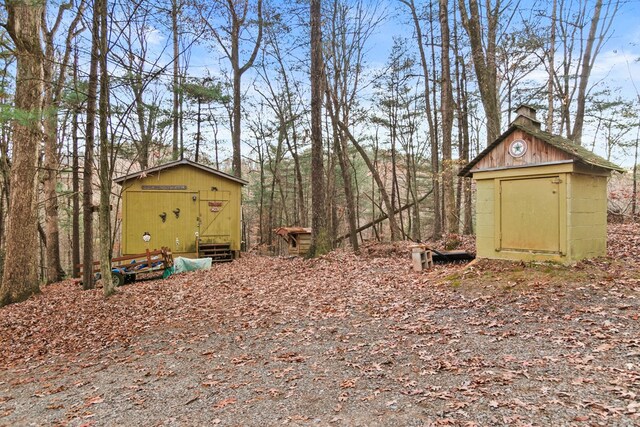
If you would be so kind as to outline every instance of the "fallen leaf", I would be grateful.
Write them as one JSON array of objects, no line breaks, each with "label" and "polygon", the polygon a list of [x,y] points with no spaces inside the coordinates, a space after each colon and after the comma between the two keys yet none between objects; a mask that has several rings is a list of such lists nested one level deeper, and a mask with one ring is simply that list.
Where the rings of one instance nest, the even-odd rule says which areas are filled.
[{"label": "fallen leaf", "polygon": [[232,397],[221,400],[212,407],[215,409],[221,409],[229,405],[235,404],[237,402],[237,398],[233,397]]}]

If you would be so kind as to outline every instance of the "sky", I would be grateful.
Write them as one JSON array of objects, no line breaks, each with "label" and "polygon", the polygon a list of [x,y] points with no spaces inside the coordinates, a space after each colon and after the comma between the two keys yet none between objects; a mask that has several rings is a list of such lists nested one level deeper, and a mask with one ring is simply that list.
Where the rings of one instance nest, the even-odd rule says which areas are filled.
[{"label": "sky", "polygon": [[[614,88],[620,88],[623,96],[630,99],[640,99],[637,95],[640,88],[640,27],[637,23],[640,12],[640,0],[622,2],[613,26],[611,34],[605,43],[598,57],[590,79],[590,84],[597,88],[607,85]],[[374,69],[382,69],[390,52],[394,36],[402,36],[411,40],[413,33],[413,26],[407,23],[408,14],[398,0],[385,0],[387,7],[388,17],[370,37],[367,58],[368,66]],[[219,61],[216,57],[220,52],[212,42],[208,44],[214,47],[194,46],[190,57],[189,74],[193,76],[202,76],[207,71],[213,74],[220,73],[220,65],[228,69],[228,64],[225,59]],[[632,167],[634,159],[629,153],[615,152],[612,160],[626,167]],[[252,93],[251,86],[255,74],[248,72],[243,78],[243,90]],[[153,40],[156,45],[161,46],[167,41],[161,33],[154,33]],[[532,74],[531,78],[542,82],[546,80],[546,73],[541,70]],[[531,8],[532,0],[521,0],[522,9]],[[243,126],[243,141],[249,134],[245,126]],[[228,139],[228,132],[223,131],[221,135],[222,139]],[[595,151],[601,155],[606,155],[600,146]],[[586,129],[585,134],[588,140],[590,130]],[[504,129],[509,123],[503,123]]]}]

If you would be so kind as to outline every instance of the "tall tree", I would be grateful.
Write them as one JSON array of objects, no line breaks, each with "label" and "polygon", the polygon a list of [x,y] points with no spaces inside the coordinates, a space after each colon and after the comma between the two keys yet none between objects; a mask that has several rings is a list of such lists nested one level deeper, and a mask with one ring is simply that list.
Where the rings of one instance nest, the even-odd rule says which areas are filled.
[{"label": "tall tree", "polygon": [[79,147],[79,117],[81,112],[84,96],[79,97],[78,64],[78,50],[74,48],[73,81],[73,86],[72,95],[67,97],[72,111],[72,130],[71,134],[72,142],[72,238],[71,242],[72,258],[72,277],[78,277],[80,260],[80,206]]},{"label": "tall tree", "polygon": [[[113,76],[115,89],[124,92],[124,98],[130,101],[126,107],[120,110],[118,116],[136,151],[136,157],[141,170],[153,166],[151,157],[161,138],[161,133],[169,124],[161,125],[163,112],[161,105],[165,90],[165,85],[159,83],[159,77],[165,73],[168,66],[161,66],[159,61],[164,61],[164,54],[168,47],[168,39],[163,46],[151,41],[155,30],[158,7],[144,0],[132,0],[114,4],[114,13],[126,16],[125,20],[114,20],[110,23],[117,35],[109,49],[113,54],[109,57],[121,71]],[[117,91],[114,98],[118,98]]]},{"label": "tall tree", "polygon": [[222,87],[220,83],[216,83],[211,77],[206,77],[202,79],[194,79],[190,82],[183,84],[182,89],[186,98],[195,102],[197,106],[196,117],[196,131],[195,162],[199,162],[199,156],[202,139],[201,129],[202,119],[202,104],[210,104],[214,102],[226,102],[226,98],[222,93]]},{"label": "tall tree", "polygon": [[60,4],[52,26],[50,26],[44,12],[42,18],[42,28],[45,49],[44,74],[43,126],[44,130],[44,181],[45,230],[47,238],[46,255],[47,262],[46,279],[48,283],[59,281],[64,275],[60,260],[58,197],[56,190],[59,163],[58,136],[58,111],[61,101],[61,97],[67,77],[67,71],[71,56],[72,42],[76,35],[77,27],[83,16],[85,1],[81,0],[75,11],[75,15],[66,30],[66,35],[61,51],[55,46],[56,36],[64,18],[65,12],[72,9],[74,5],[74,0]]},{"label": "tall tree", "polygon": [[450,59],[450,38],[448,4],[448,0],[439,0],[439,13],[441,37],[441,75],[440,79],[441,85],[441,105],[440,103],[441,114],[443,171],[444,219],[444,233],[458,233],[458,219],[459,215],[455,208],[455,198],[453,176],[452,143],[452,136],[454,113],[454,105],[451,78]]},{"label": "tall tree", "polygon": [[83,273],[82,281],[84,290],[94,288],[93,263],[93,213],[94,209],[93,200],[93,165],[95,138],[95,125],[97,104],[98,72],[100,57],[100,6],[97,0],[93,6],[91,36],[91,52],[89,76],[87,91],[86,129],[85,134],[85,147],[83,167]]},{"label": "tall tree", "polygon": [[603,0],[597,0],[595,4],[584,51],[582,55],[576,103],[576,110],[574,124],[571,133],[568,137],[578,144],[582,144],[582,138],[584,122],[588,83],[596,58],[600,51],[605,38],[609,32],[614,18],[617,13],[620,1],[616,0],[607,3],[603,15]]},{"label": "tall tree", "polygon": [[115,287],[112,280],[111,263],[112,255],[111,232],[111,191],[112,185],[110,167],[111,144],[108,132],[109,120],[109,74],[107,58],[109,49],[108,42],[108,0],[96,0],[93,8],[98,9],[100,25],[99,40],[100,91],[99,110],[99,161],[100,167],[99,171],[100,191],[99,218],[100,260],[103,290],[104,296],[109,296],[115,292]]},{"label": "tall tree", "polygon": [[322,122],[323,74],[322,35],[322,25],[321,0],[310,0],[310,41],[311,63],[310,73],[311,95],[311,174],[312,196],[312,239],[309,253],[311,257],[321,255],[332,249],[327,228],[327,222],[325,204],[325,186],[323,152]]},{"label": "tall tree", "polygon": [[545,51],[547,52],[546,59],[548,76],[547,89],[547,106],[546,131],[552,133],[553,133],[554,116],[554,94],[555,72],[556,31],[557,4],[558,0],[553,0],[552,3],[550,30],[548,47]]},{"label": "tall tree", "polygon": [[[241,167],[241,80],[244,73],[252,67],[257,55],[262,41],[263,27],[262,0],[256,0],[256,20],[249,19],[250,5],[249,0],[215,0],[212,4],[212,10],[207,11],[221,17],[226,20],[226,25],[219,28],[207,18],[205,12],[201,10],[201,16],[205,18],[203,21],[223,51],[225,56],[230,62],[232,69],[233,104],[231,130],[233,154],[232,167],[234,175],[238,177],[242,176]],[[246,33],[253,25],[257,26],[257,35],[246,61],[241,66],[241,43],[244,39]]]},{"label": "tall tree", "polygon": [[[571,1],[567,0],[558,0],[558,13],[556,19],[558,41],[562,50],[562,60],[558,70],[554,72],[555,82],[555,91],[560,101],[560,128],[566,135],[570,139],[577,143],[581,144],[589,89],[589,81],[593,67],[606,39],[611,33],[613,21],[618,11],[620,4],[619,0],[604,3],[602,0],[598,0],[594,3],[586,0]],[[593,3],[593,10],[589,9]]]},{"label": "tall tree", "polygon": [[[361,88],[366,42],[380,21],[379,3],[372,1],[365,3],[360,0],[349,2],[338,0],[333,0],[326,24],[329,30],[324,44],[326,51],[325,70],[327,81],[325,87],[327,94],[327,108],[331,107],[330,115],[332,123],[334,151],[339,164],[343,182],[346,205],[346,214],[350,232],[350,240],[353,250],[358,251],[356,211],[351,170],[352,166],[349,158],[348,139],[336,121],[347,127],[352,125],[353,110],[357,107],[357,96]],[[392,228],[392,238],[396,231]]]},{"label": "tall tree", "polygon": [[409,8],[416,35],[416,41],[418,45],[420,60],[424,77],[424,82],[425,112],[427,119],[430,144],[431,144],[431,167],[434,205],[434,217],[433,221],[434,227],[434,236],[439,237],[442,232],[442,228],[439,174],[439,153],[437,131],[432,108],[429,100],[432,93],[429,81],[429,63],[425,52],[422,28],[414,0],[399,0]]},{"label": "tall tree", "polygon": [[[460,157],[461,165],[466,166],[470,159],[469,115],[469,104],[467,88],[467,77],[465,57],[461,50],[461,44],[458,29],[458,23],[457,14],[454,13],[453,30],[454,35],[453,40],[454,42],[453,51],[456,52],[455,58],[456,92],[457,125],[458,131],[458,150]],[[464,208],[463,234],[472,234],[472,202],[471,179],[460,177],[458,181],[458,190],[457,199],[461,201],[458,204],[458,213]]]},{"label": "tall tree", "polygon": [[[415,115],[421,112],[415,110],[415,98],[412,94],[411,81],[416,73],[413,58],[407,55],[406,47],[407,39],[396,38],[387,63],[375,82],[376,94],[374,101],[380,111],[375,114],[371,119],[373,123],[381,125],[388,130],[388,139],[390,147],[391,187],[390,203],[391,211],[385,206],[385,215],[389,216],[391,239],[395,240],[403,238],[402,214],[399,210],[397,217],[394,211],[401,205],[399,179],[401,165],[398,144],[404,148],[404,154],[407,164],[407,169],[405,170],[407,190],[413,197],[415,194],[412,176],[416,176],[416,171],[412,164],[413,150],[418,149],[417,141],[413,141]],[[379,190],[384,204],[386,188],[383,184]],[[377,170],[370,172],[376,182]],[[384,180],[380,179],[380,183],[384,184]],[[411,231],[415,236],[419,233]]]},{"label": "tall tree", "polygon": [[171,0],[172,43],[173,49],[173,59],[172,92],[173,96],[172,105],[172,156],[175,161],[180,155],[179,133],[180,119],[179,115],[180,97],[180,56],[179,43],[180,39],[179,24],[179,19],[182,9],[182,0]]},{"label": "tall tree", "polygon": [[[287,40],[284,35],[290,35],[290,27],[278,16],[268,16],[269,25],[265,27],[265,57],[262,62],[260,75],[269,90],[270,96],[265,96],[258,88],[257,91],[263,96],[278,118],[280,125],[286,128],[284,135],[287,148],[294,162],[295,184],[295,195],[294,224],[306,227],[308,222],[307,204],[304,192],[304,182],[300,157],[300,149],[302,134],[300,127],[303,117],[304,103],[300,101],[301,95],[301,82],[295,78],[292,64],[287,63],[287,57],[291,58],[294,47],[286,44]],[[273,68],[268,68],[269,62],[273,62]]]},{"label": "tall tree", "polygon": [[[487,122],[487,144],[493,142],[500,134],[500,124],[501,112],[498,94],[499,90],[497,77],[496,50],[497,33],[503,8],[500,0],[494,0],[493,6],[491,0],[487,0],[482,14],[477,0],[457,0],[461,17],[461,22],[469,38],[475,72]],[[468,3],[468,11],[465,3]],[[483,16],[486,18],[485,24]]]},{"label": "tall tree", "polygon": [[14,45],[14,53],[16,57],[15,114],[12,126],[13,149],[10,182],[11,188],[8,221],[6,233],[6,255],[0,292],[0,305],[23,301],[39,290],[37,264],[33,258],[33,252],[37,245],[36,174],[36,167],[42,134],[40,126],[41,120],[43,93],[43,72],[44,54],[41,44],[41,21],[45,3],[26,0],[11,0],[5,4],[7,16],[6,28]]}]

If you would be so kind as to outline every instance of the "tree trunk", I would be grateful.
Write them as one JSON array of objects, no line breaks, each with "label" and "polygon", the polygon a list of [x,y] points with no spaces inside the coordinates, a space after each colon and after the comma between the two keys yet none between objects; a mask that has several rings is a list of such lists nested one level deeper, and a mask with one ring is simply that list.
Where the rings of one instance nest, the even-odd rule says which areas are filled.
[{"label": "tree trunk", "polygon": [[450,65],[450,36],[448,20],[448,0],[440,0],[439,18],[440,18],[441,41],[442,45],[441,50],[441,126],[442,130],[443,178],[444,208],[445,212],[444,231],[446,234],[458,232],[458,219],[459,215],[455,208],[455,201],[453,172],[452,147],[453,111],[454,107],[451,78]]},{"label": "tree trunk", "polygon": [[322,255],[328,252],[331,247],[327,225],[327,216],[325,202],[325,189],[322,130],[322,96],[323,74],[321,4],[321,0],[310,0],[310,24],[311,38],[310,42],[311,56],[310,82],[311,86],[311,165],[312,205],[312,236],[311,245],[308,253],[310,257]]},{"label": "tree trunk", "polygon": [[[225,45],[224,42],[218,35],[218,31],[212,27],[210,23],[205,20],[205,24],[213,31],[215,37],[225,52],[231,64],[233,75],[233,100],[231,125],[232,149],[232,169],[235,176],[240,178],[242,174],[241,169],[241,77],[248,69],[252,67],[261,44],[263,31],[262,6],[262,0],[257,0],[257,16],[258,34],[250,56],[243,66],[240,65],[240,46],[242,29],[245,24],[248,4],[248,0],[244,2],[236,2],[228,0],[227,9],[229,14],[230,26],[228,33],[231,45],[229,50]],[[237,6],[243,9],[238,14]]]},{"label": "tree trunk", "polygon": [[398,225],[396,220],[394,207],[391,203],[390,197],[378,172],[375,166],[371,161],[368,155],[364,149],[353,136],[345,125],[338,121],[338,124],[344,133],[350,140],[365,162],[371,173],[372,177],[377,185],[390,222],[390,227],[393,235],[402,236],[402,231]]},{"label": "tree trunk", "polygon": [[[77,12],[67,29],[63,53],[61,58],[56,57],[57,51],[54,40],[69,4],[64,4],[59,7],[57,16],[51,29],[48,28],[46,13],[42,17],[42,22],[45,50],[45,60],[43,65],[44,77],[43,121],[44,135],[44,174],[43,178],[45,214],[45,229],[48,243],[46,249],[46,283],[56,282],[62,279],[65,274],[60,261],[59,216],[58,211],[59,207],[58,196],[56,190],[59,164],[58,145],[58,111],[60,100],[67,76],[67,70],[71,54],[73,37],[75,37],[75,30],[83,15],[85,4],[84,0],[78,6]],[[58,76],[53,77],[57,67]]]},{"label": "tree trunk", "polygon": [[2,282],[0,286],[0,305],[23,301],[39,290],[37,266],[34,255],[38,244],[37,240],[36,179],[36,165],[42,133],[40,127],[43,85],[43,66],[44,56],[40,41],[41,24],[44,2],[12,1],[6,4],[7,14],[6,28],[15,45],[16,67],[15,106],[17,115],[12,124],[13,149],[10,182],[11,188],[8,221],[6,233],[6,250]]},{"label": "tree trunk", "polygon": [[[348,151],[346,140],[339,128],[336,122],[332,119],[332,124],[335,150],[339,163],[345,191],[346,205],[346,213],[349,229],[350,242],[354,252],[358,252],[359,248],[357,234],[356,216],[353,189]],[[329,110],[329,115],[333,118],[336,114],[331,110],[338,105],[332,105],[329,92],[327,91],[327,107]]]},{"label": "tree trunk", "polygon": [[[57,138],[57,113],[53,103],[51,92],[49,90],[45,90],[44,142],[45,159],[44,160],[44,190],[45,230],[48,243],[45,250],[46,256],[46,283],[53,283],[63,279],[64,273],[60,261],[59,226],[59,217],[58,212],[59,208],[58,197],[56,190],[58,162]],[[44,81],[47,82],[47,76]]]},{"label": "tree trunk", "polygon": [[84,230],[83,239],[83,286],[85,290],[94,288],[94,279],[92,270],[93,260],[93,166],[95,135],[95,126],[97,102],[98,70],[100,59],[100,16],[99,5],[97,1],[94,5],[91,35],[92,39],[91,48],[91,57],[87,95],[87,102],[84,167],[83,174],[83,226]]},{"label": "tree trunk", "polygon": [[422,30],[415,6],[414,0],[399,0],[409,8],[416,33],[416,37],[420,55],[420,59],[425,82],[424,86],[425,112],[427,119],[429,131],[429,137],[431,145],[431,160],[434,209],[434,236],[440,236],[442,232],[441,225],[440,210],[439,172],[437,135],[436,124],[435,126],[431,105],[429,101],[431,93],[429,81],[429,66],[424,48]]},{"label": "tree trunk", "polygon": [[173,57],[173,81],[172,90],[173,94],[172,117],[172,156],[175,161],[180,157],[179,135],[179,128],[180,124],[179,115],[179,58],[179,38],[178,15],[180,12],[180,7],[179,2],[182,0],[172,0],[172,7],[171,11],[172,27]]},{"label": "tree trunk", "polygon": [[111,233],[111,217],[110,213],[111,191],[112,185],[109,161],[111,152],[108,132],[109,114],[109,72],[107,64],[108,45],[107,6],[108,0],[98,0],[94,3],[94,7],[100,6],[100,85],[99,118],[100,152],[100,194],[99,217],[100,262],[103,292],[105,296],[110,296],[116,291],[112,280],[111,263],[112,256]]},{"label": "tree trunk", "polygon": [[[56,189],[58,164],[59,164],[57,145],[57,109],[54,105],[54,83],[53,79],[55,55],[54,41],[52,32],[47,31],[45,26],[45,60],[43,65],[44,85],[43,113],[44,145],[44,172],[43,181],[45,221],[44,228],[48,243],[45,248],[46,260],[46,283],[53,283],[59,281],[64,275],[60,262],[58,199]],[[45,18],[42,24],[46,24]]]},{"label": "tree trunk", "polygon": [[547,97],[548,109],[546,121],[546,131],[553,134],[554,108],[554,99],[555,95],[554,91],[555,73],[556,27],[557,4],[557,0],[553,0],[551,18],[549,45],[547,50],[548,60],[548,79],[547,90],[548,92]]},{"label": "tree trunk", "polygon": [[199,160],[199,155],[201,140],[201,100],[199,97],[197,101],[198,106],[197,115],[197,127],[196,136],[195,159],[196,164]]},{"label": "tree trunk", "polygon": [[[237,63],[235,63],[233,67],[233,105],[232,114],[233,118],[232,127],[232,170],[234,175],[239,178],[242,176],[241,167],[241,132],[240,128],[241,124],[241,75],[239,72]],[[235,54],[237,59],[237,44],[235,44]]]},{"label": "tree trunk", "polygon": [[[77,108],[74,108],[72,119],[72,194],[72,237],[71,241],[72,261],[72,277],[78,277],[79,273],[78,263],[80,265],[80,200],[79,193],[80,189],[79,182],[79,164],[78,141],[78,128],[79,112]],[[77,74],[74,68],[74,81],[77,81]]]},{"label": "tree trunk", "polygon": [[582,143],[582,136],[584,121],[586,99],[588,82],[593,65],[592,55],[594,59],[600,49],[596,48],[595,54],[593,48],[596,37],[597,28],[600,22],[600,16],[603,4],[603,0],[597,0],[595,5],[594,14],[592,18],[588,37],[586,43],[585,50],[582,59],[582,66],[579,78],[578,93],[576,103],[576,112],[572,131],[568,138],[578,144]]},{"label": "tree trunk", "polygon": [[[438,115],[439,110],[438,105],[438,93],[435,87],[430,96],[426,98],[427,105],[431,99],[432,103],[434,132],[433,133],[433,139],[431,143],[431,164],[433,177],[434,199],[434,229],[433,238],[440,238],[444,229],[444,195],[441,188],[442,184],[441,165],[439,161],[440,149],[439,133],[440,125]],[[437,72],[436,51],[435,42],[431,41],[431,63],[432,79],[434,86],[439,79]],[[431,39],[435,41],[433,3],[429,2],[429,22]]]},{"label": "tree trunk", "polygon": [[496,0],[495,5],[491,9],[491,2],[487,0],[485,13],[486,17],[486,26],[482,21],[482,16],[479,9],[477,0],[468,0],[469,8],[468,13],[464,0],[458,0],[459,9],[461,14],[462,24],[468,34],[474,66],[481,98],[487,122],[487,144],[491,143],[497,139],[500,134],[500,108],[498,91],[496,57],[496,42],[498,23],[501,11],[501,0]]},{"label": "tree trunk", "polygon": [[[132,77],[131,82],[131,89],[134,95],[134,101],[140,136],[140,142],[135,144],[137,149],[138,160],[141,170],[146,170],[149,166],[149,149],[151,145],[152,135],[147,131],[147,127],[145,123],[145,110],[146,106],[143,97],[143,85],[140,74]],[[148,122],[151,123],[152,119],[150,111]]]}]

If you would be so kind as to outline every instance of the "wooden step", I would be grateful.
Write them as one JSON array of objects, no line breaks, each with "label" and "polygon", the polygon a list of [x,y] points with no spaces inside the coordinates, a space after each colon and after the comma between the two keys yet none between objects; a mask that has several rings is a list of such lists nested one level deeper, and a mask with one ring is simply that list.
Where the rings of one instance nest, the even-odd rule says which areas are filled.
[{"label": "wooden step", "polygon": [[198,256],[202,258],[205,257],[211,258],[213,262],[228,262],[233,260],[233,252],[230,247],[230,244],[226,243],[213,243],[199,242],[198,247]]}]

